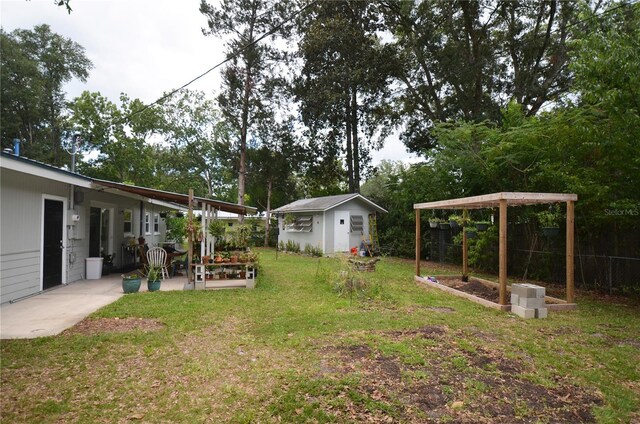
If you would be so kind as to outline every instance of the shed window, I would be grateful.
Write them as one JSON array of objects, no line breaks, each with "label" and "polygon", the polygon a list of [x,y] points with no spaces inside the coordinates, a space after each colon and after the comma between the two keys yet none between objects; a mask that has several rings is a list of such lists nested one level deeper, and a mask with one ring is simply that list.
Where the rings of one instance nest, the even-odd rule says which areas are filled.
[{"label": "shed window", "polygon": [[290,224],[285,224],[286,231],[293,232],[312,232],[313,222],[313,218],[312,214],[307,216],[296,216],[294,222]]},{"label": "shed window", "polygon": [[354,215],[350,217],[350,232],[358,232],[362,233],[364,231],[363,220],[363,216],[359,215]]},{"label": "shed window", "polygon": [[150,213],[146,211],[145,216],[144,226],[145,230],[145,234],[149,235],[150,233],[151,235],[151,220]]}]

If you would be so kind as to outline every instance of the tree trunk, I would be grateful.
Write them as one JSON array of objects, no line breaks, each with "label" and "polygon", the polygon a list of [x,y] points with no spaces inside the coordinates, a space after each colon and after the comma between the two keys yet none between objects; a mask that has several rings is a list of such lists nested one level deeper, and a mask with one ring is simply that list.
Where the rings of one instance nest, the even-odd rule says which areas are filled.
[{"label": "tree trunk", "polygon": [[354,192],[354,170],[353,166],[354,162],[353,160],[352,141],[351,126],[352,128],[351,119],[350,95],[347,91],[346,102],[346,144],[347,164],[348,182],[348,186],[349,192]]},{"label": "tree trunk", "polygon": [[[244,84],[244,92],[242,104],[241,129],[240,152],[239,174],[238,183],[238,205],[244,205],[246,170],[246,145],[248,129],[249,113],[249,106],[251,91],[252,69],[251,65],[245,56],[245,70],[246,72]],[[254,42],[253,33],[256,17],[255,3],[252,12],[252,17],[249,30],[249,43]],[[239,224],[244,224],[244,215],[239,215]]]},{"label": "tree trunk", "polygon": [[352,116],[351,123],[353,149],[353,153],[354,185],[353,188],[352,193],[359,193],[360,189],[360,165],[359,152],[358,129],[358,118],[357,114],[358,110],[357,97],[357,91],[354,87],[351,94],[352,98],[351,111]]},{"label": "tree trunk", "polygon": [[264,247],[268,247],[269,236],[270,230],[270,220],[271,206],[270,202],[272,191],[272,178],[269,178],[268,182],[267,191],[267,198],[266,215],[265,230],[264,243]]}]

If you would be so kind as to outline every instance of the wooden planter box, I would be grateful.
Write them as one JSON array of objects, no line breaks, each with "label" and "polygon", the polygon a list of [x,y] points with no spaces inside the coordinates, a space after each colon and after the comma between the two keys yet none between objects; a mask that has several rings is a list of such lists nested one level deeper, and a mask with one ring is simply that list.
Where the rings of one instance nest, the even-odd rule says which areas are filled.
[{"label": "wooden planter box", "polygon": [[[481,305],[506,312],[511,312],[511,304],[502,305],[460,290],[446,286],[446,285],[434,282],[425,277],[415,276],[415,281],[421,285],[438,289],[459,297],[465,298]],[[549,311],[560,311],[573,310],[577,308],[577,304],[573,303],[568,303],[564,300],[545,295],[545,300],[546,306]],[[469,277],[469,281],[476,281],[488,286],[499,289],[499,284],[488,280],[476,277]],[[456,275],[441,275],[435,276],[435,280],[455,277],[459,277]],[[507,293],[510,293],[510,287],[507,285]]]}]

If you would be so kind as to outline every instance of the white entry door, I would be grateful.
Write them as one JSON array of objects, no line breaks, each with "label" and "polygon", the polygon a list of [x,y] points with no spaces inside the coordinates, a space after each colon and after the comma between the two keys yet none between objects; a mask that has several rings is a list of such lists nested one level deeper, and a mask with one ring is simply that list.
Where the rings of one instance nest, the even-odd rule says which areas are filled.
[{"label": "white entry door", "polygon": [[336,211],[334,215],[334,252],[340,252],[349,251],[350,248],[349,243],[350,219],[350,215],[348,211]]}]

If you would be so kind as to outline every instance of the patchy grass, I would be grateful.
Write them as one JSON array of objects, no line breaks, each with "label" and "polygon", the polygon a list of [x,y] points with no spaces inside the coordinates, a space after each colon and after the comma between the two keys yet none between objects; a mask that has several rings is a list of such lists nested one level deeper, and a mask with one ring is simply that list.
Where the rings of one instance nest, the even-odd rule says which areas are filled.
[{"label": "patchy grass", "polygon": [[[364,279],[355,292],[336,292],[336,279],[348,274],[339,272],[345,263],[331,258],[310,258],[265,251],[257,289],[196,292],[157,292],[151,295],[129,295],[95,313],[75,328],[53,338],[2,341],[0,409],[3,422],[495,422],[632,422],[640,420],[640,308],[616,300],[615,304],[592,298],[578,298],[578,311],[549,314],[549,319],[525,321],[437,291],[420,288],[413,281],[413,262],[384,258],[374,272],[354,275]],[[427,268],[431,274],[452,270]]]}]

